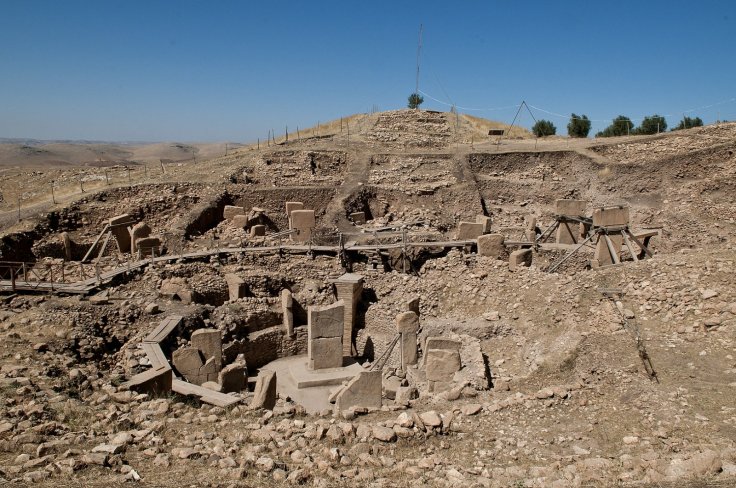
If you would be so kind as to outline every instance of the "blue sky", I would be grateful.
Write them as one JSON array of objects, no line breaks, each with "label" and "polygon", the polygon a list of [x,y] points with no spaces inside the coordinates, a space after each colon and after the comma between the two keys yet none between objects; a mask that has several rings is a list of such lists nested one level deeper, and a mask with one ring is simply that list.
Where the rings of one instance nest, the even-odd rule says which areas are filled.
[{"label": "blue sky", "polygon": [[[419,24],[424,26],[419,89],[437,100],[477,109],[512,107],[501,110],[467,110],[470,114],[510,122],[519,101],[558,114],[583,113],[594,120],[593,131],[602,129],[610,118],[622,113],[635,119],[651,113],[667,114],[670,126],[677,124],[684,110],[725,102],[687,114],[706,120],[736,119],[736,1],[529,1],[418,2],[296,1],[264,2],[184,0],[86,0],[2,0],[0,7],[0,137],[55,139],[219,141],[253,141],[274,129],[304,127],[352,113],[401,108],[414,88]],[[551,119],[563,134],[567,120],[535,110],[535,117]],[[426,96],[423,108],[449,109]],[[522,114],[521,125],[531,126],[530,114]]]}]

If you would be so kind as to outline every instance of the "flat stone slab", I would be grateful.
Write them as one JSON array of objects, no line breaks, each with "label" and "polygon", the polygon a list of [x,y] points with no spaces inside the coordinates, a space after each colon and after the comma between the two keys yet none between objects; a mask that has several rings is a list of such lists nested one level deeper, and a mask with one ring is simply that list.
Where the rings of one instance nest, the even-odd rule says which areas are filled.
[{"label": "flat stone slab", "polygon": [[360,372],[365,370],[356,362],[350,362],[350,358],[345,358],[347,366],[336,368],[313,370],[307,369],[307,359],[305,355],[302,361],[298,361],[289,365],[289,371],[298,389],[310,388],[315,387],[340,385],[345,381],[349,381]]}]

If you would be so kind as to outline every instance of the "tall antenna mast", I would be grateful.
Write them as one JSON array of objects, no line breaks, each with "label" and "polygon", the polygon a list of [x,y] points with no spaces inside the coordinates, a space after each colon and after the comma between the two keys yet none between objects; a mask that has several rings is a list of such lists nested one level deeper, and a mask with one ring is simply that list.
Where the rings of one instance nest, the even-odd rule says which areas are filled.
[{"label": "tall antenna mast", "polygon": [[420,24],[418,44],[417,55],[416,81],[415,92],[414,92],[418,97],[419,91],[419,81],[420,59],[420,53],[422,44],[422,40],[423,24]]}]

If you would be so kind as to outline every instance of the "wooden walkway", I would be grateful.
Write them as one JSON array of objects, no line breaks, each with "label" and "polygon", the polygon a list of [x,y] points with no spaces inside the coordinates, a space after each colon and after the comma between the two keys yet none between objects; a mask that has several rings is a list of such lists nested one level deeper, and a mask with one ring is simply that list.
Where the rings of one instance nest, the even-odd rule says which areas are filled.
[{"label": "wooden walkway", "polygon": [[363,245],[351,244],[343,246],[291,244],[254,247],[229,247],[210,249],[180,254],[175,254],[146,258],[128,263],[112,270],[100,273],[99,277],[94,277],[74,282],[60,282],[12,280],[0,280],[0,291],[7,292],[41,292],[65,294],[85,294],[108,283],[120,275],[143,268],[151,264],[166,263],[178,260],[196,260],[218,255],[223,255],[245,253],[264,253],[271,254],[285,252],[299,253],[322,252],[338,253],[343,250],[347,252],[365,252],[407,248],[430,247],[448,248],[469,246],[477,244],[477,240],[458,240],[456,241],[434,241]]}]

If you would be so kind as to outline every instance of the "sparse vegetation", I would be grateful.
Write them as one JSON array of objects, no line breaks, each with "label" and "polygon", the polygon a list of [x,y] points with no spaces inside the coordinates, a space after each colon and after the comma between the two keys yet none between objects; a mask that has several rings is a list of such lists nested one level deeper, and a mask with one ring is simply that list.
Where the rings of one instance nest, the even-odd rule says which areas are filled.
[{"label": "sparse vegetation", "polygon": [[614,119],[613,118],[612,124],[596,134],[596,137],[611,137],[629,135],[634,127],[633,123],[628,116],[620,115]]},{"label": "sparse vegetation", "polygon": [[417,93],[412,93],[408,98],[408,108],[413,109],[418,109],[421,104],[422,104],[424,100],[422,96]]},{"label": "sparse vegetation", "polygon": [[591,122],[586,115],[579,116],[572,112],[571,116],[570,121],[567,126],[568,135],[571,137],[576,137],[583,138],[588,137],[591,127]]},{"label": "sparse vegetation", "polygon": [[556,133],[556,128],[552,122],[544,119],[540,119],[540,120],[536,122],[532,128],[532,132],[538,137],[543,137],[557,134]]}]

